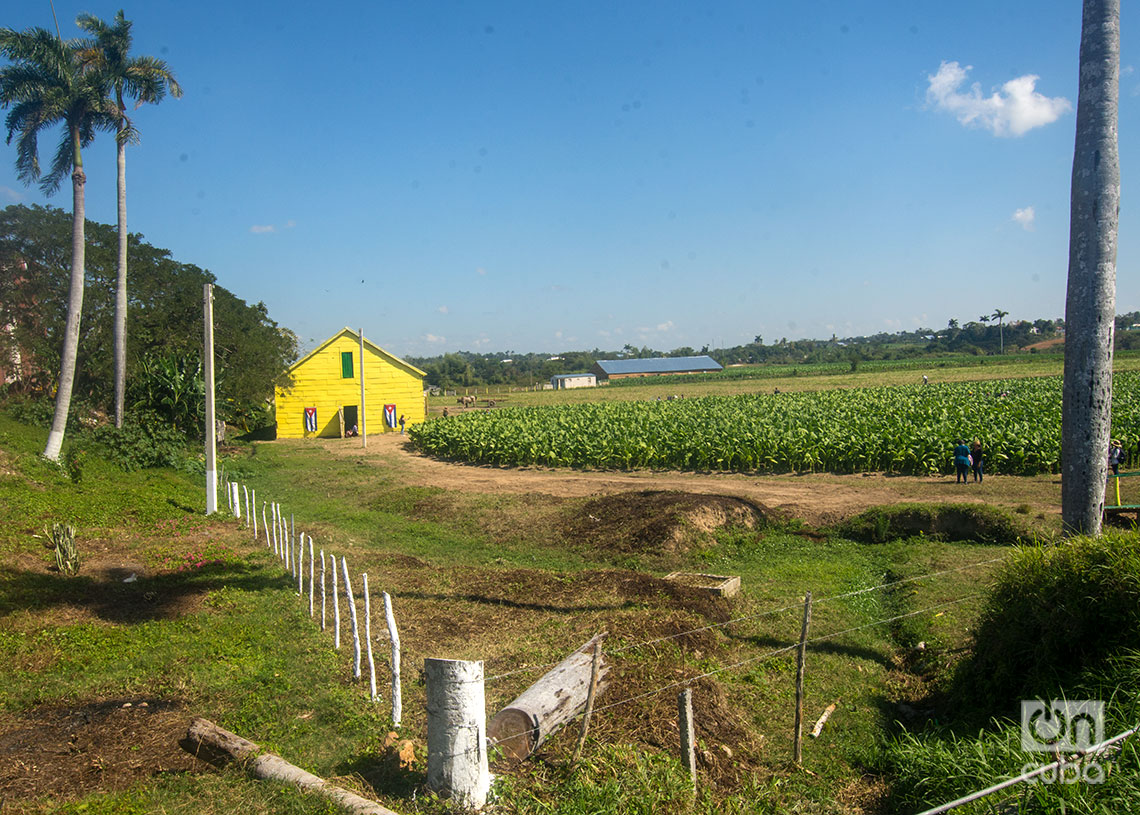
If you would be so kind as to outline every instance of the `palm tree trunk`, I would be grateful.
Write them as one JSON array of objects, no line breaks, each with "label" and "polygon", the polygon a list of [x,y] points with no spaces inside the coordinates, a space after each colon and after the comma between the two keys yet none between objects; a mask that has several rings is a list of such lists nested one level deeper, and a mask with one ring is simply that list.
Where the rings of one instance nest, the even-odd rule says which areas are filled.
[{"label": "palm tree trunk", "polygon": [[122,135],[126,124],[121,122],[117,150],[118,260],[114,334],[114,412],[116,428],[122,428],[124,409],[126,352],[127,265],[128,233],[127,235],[125,159],[126,145]]},{"label": "palm tree trunk", "polygon": [[60,379],[58,385],[53,420],[44,453],[45,458],[58,462],[66,428],[75,373],[85,277],[85,185],[86,179],[80,154],[78,129],[73,126],[71,135],[74,152],[74,167],[72,175],[73,193],[72,259],[67,321],[61,358]]},{"label": "palm tree trunk", "polygon": [[1115,270],[1120,187],[1117,135],[1120,0],[1084,0],[1080,54],[1080,73],[1071,199],[1070,249],[1068,275],[1062,430],[1062,519],[1067,533],[1099,535],[1101,528],[1111,426],[1112,373],[1115,297]]}]

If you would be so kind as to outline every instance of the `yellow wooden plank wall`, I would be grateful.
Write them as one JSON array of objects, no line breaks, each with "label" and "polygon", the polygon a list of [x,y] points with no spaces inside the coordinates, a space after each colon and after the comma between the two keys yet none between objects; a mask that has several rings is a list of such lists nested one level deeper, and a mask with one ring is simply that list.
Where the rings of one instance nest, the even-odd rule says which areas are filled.
[{"label": "yellow wooden plank wall", "polygon": [[[275,401],[278,438],[298,438],[339,435],[340,428],[337,411],[343,406],[360,406],[360,346],[358,337],[344,334],[294,370],[294,386],[289,390],[276,389]],[[384,420],[383,408],[385,404],[396,404],[396,416],[404,414],[408,426],[425,420],[422,378],[396,365],[369,347],[366,342],[364,363],[367,433],[373,435],[390,431]],[[303,410],[307,407],[317,407],[317,433],[305,432]],[[353,379],[342,378],[341,353],[347,351],[353,354]]]}]

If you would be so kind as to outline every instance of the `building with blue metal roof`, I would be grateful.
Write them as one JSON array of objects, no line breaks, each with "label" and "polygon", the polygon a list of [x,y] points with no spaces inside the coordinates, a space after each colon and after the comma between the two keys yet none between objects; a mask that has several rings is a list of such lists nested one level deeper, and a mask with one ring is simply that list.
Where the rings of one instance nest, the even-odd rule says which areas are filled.
[{"label": "building with blue metal roof", "polygon": [[722,366],[706,354],[700,356],[634,359],[606,360],[597,360],[592,369],[599,380],[620,378],[703,373],[713,372],[722,370]]}]

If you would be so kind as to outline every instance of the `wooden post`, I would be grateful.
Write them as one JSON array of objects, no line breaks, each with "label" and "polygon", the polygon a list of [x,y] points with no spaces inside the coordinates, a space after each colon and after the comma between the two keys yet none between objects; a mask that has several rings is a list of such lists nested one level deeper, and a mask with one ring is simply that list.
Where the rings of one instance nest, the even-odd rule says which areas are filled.
[{"label": "wooden post", "polygon": [[794,726],[793,760],[797,765],[801,765],[802,755],[802,729],[804,690],[803,690],[807,636],[810,624],[812,604],[812,596],[809,590],[805,596],[804,611],[797,660],[796,683],[796,696]]},{"label": "wooden post", "polygon": [[258,535],[257,522],[257,518],[256,514],[257,510],[256,499],[256,491],[254,488],[251,493],[251,498],[253,510],[252,512],[253,520],[253,534],[256,541]]},{"label": "wooden post", "polygon": [[363,589],[365,605],[365,638],[367,649],[367,658],[370,675],[370,697],[375,703],[378,699],[375,667],[372,648],[370,601],[368,578],[367,573],[362,573]]},{"label": "wooden post", "polygon": [[247,528],[250,526],[250,497],[248,487],[244,484],[242,484],[242,489],[244,497],[245,511],[245,524]]},{"label": "wooden post", "polygon": [[363,330],[361,327],[359,336],[360,344],[360,352],[359,369],[361,393],[359,417],[360,425],[360,433],[362,448],[366,448],[367,444],[366,414],[365,403],[365,380],[364,365],[365,351]]},{"label": "wooden post", "polygon": [[[571,721],[586,706],[592,673],[592,655],[596,637],[585,644],[552,669],[491,718],[488,727],[489,734],[506,759],[523,760],[532,753],[553,733]],[[598,693],[604,688],[605,674],[608,668],[603,661],[599,669]]]},{"label": "wooden post", "polygon": [[358,625],[358,619],[346,558],[342,556],[341,561],[346,598],[349,607],[352,630],[354,654],[354,679],[361,679],[361,646]]},{"label": "wooden post", "polygon": [[321,630],[324,631],[326,630],[326,560],[323,548],[320,552],[322,566],[321,577]]},{"label": "wooden post", "polygon": [[270,546],[270,529],[266,517],[266,506],[263,501],[262,508],[262,524],[266,538],[267,548]]},{"label": "wooden post", "polygon": [[313,539],[309,535],[309,559],[310,563],[309,582],[309,609],[310,617],[314,618],[315,572],[315,557],[313,545]]},{"label": "wooden post", "polygon": [[204,307],[204,373],[205,407],[206,511],[207,515],[217,512],[217,496],[218,478],[216,457],[217,453],[217,435],[215,403],[214,350],[213,321],[213,285],[205,282],[203,291]]},{"label": "wooden post", "polygon": [[269,509],[269,520],[272,527],[272,543],[274,552],[279,554],[282,542],[278,539],[278,530],[277,507],[276,502],[270,502]]},{"label": "wooden post", "polygon": [[399,727],[402,719],[402,695],[400,673],[401,647],[391,599],[388,593],[384,591],[382,595],[391,648],[390,656],[392,680],[392,718],[394,727]]},{"label": "wooden post", "polygon": [[593,710],[601,664],[601,634],[594,641],[591,676],[586,705],[581,731],[574,755],[574,762],[578,762],[586,739]]},{"label": "wooden post", "polygon": [[697,772],[695,746],[695,730],[693,717],[692,696],[692,689],[687,687],[678,693],[678,718],[680,734],[680,750],[682,763],[689,775],[695,797],[697,790]]},{"label": "wooden post", "polygon": [[295,546],[296,573],[298,582],[298,596],[304,598],[304,573],[303,569],[304,557],[304,542],[305,534],[302,532],[300,537]]},{"label": "wooden post", "polygon": [[242,516],[242,510],[237,482],[231,482],[232,496],[232,503],[235,516],[240,520]]},{"label": "wooden post", "polygon": [[340,624],[339,599],[337,569],[337,563],[336,556],[330,553],[330,561],[332,577],[332,592],[334,619],[334,641],[336,650],[340,648]]},{"label": "wooden post", "polygon": [[428,759],[427,764],[427,786],[442,798],[454,800],[461,806],[477,809],[484,805],[490,788],[490,777],[486,744],[485,701],[483,663],[429,658],[425,660]]}]

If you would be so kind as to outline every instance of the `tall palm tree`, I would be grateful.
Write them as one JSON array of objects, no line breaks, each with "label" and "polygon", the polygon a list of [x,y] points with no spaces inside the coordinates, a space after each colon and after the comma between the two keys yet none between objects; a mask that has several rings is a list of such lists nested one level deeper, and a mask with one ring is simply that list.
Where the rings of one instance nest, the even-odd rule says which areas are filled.
[{"label": "tall palm tree", "polygon": [[[92,142],[97,129],[112,130],[117,117],[106,102],[106,89],[96,75],[82,71],[78,56],[82,43],[64,40],[39,27],[22,32],[0,28],[0,53],[11,62],[0,70],[0,107],[10,110],[6,118],[8,144],[16,137],[18,177],[27,185],[39,180],[42,191],[52,195],[70,172],[73,196],[72,258],[68,311],[53,420],[44,452],[46,459],[58,460],[64,436],[74,380],[84,285],[85,216],[84,207],[85,181],[81,150]],[[38,135],[60,123],[64,131],[47,174],[42,176],[38,153]]]},{"label": "tall palm tree", "polygon": [[94,37],[93,43],[80,54],[85,69],[97,71],[113,93],[114,108],[118,111],[117,142],[118,264],[114,333],[114,414],[116,427],[122,427],[124,406],[126,355],[127,265],[128,236],[126,218],[126,145],[138,142],[138,132],[128,115],[125,100],[134,99],[136,108],[145,103],[158,104],[168,91],[177,99],[183,92],[164,60],[143,56],[131,57],[129,53],[132,43],[131,24],[120,9],[111,25],[92,15],[82,14],[76,19],[79,27]]},{"label": "tall palm tree", "polygon": [[997,319],[999,322],[999,342],[1000,354],[1004,354],[1004,340],[1003,325],[1002,321],[1004,317],[1008,315],[1009,311],[1004,311],[997,307],[991,316],[993,319]]},{"label": "tall palm tree", "polygon": [[1111,424],[1116,258],[1120,187],[1117,122],[1119,84],[1120,0],[1084,0],[1079,63],[1079,82],[1075,146],[1071,186],[1070,241],[1066,309],[1062,426],[1062,519],[1067,533],[1098,535],[1101,530]]}]

